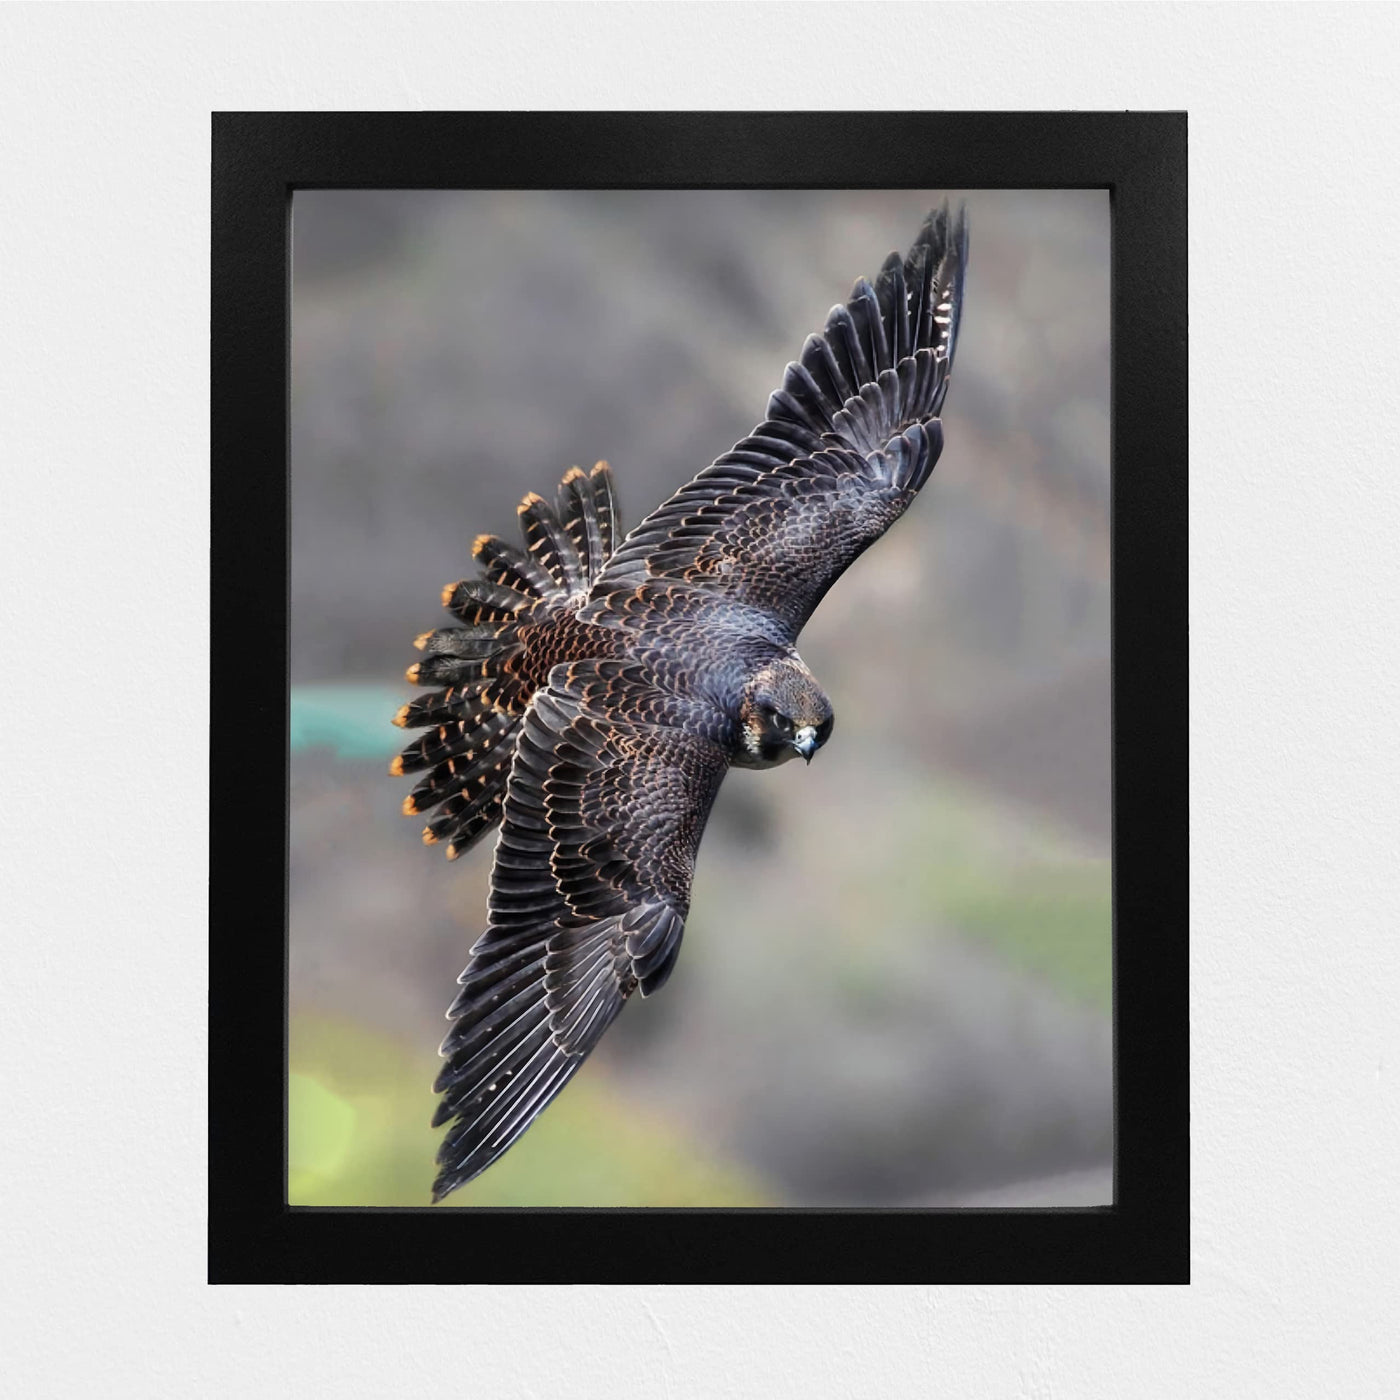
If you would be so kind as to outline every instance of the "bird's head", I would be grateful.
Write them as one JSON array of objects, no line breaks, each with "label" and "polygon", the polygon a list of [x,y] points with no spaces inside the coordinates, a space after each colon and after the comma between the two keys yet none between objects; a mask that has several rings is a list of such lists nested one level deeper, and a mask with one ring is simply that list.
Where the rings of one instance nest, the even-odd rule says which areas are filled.
[{"label": "bird's head", "polygon": [[750,766],[768,766],[783,762],[798,753],[809,763],[813,754],[826,742],[833,728],[833,706],[805,664],[796,656],[782,656],[766,663],[755,672],[743,689],[740,704],[742,743]]}]

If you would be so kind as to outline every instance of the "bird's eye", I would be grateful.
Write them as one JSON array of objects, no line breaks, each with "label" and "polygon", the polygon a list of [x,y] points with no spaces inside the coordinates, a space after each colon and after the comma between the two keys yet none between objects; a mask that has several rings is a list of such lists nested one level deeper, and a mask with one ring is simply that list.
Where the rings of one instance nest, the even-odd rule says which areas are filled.
[{"label": "bird's eye", "polygon": [[834,720],[834,716],[829,716],[817,727],[817,739],[819,744],[825,744],[832,731]]},{"label": "bird's eye", "polygon": [[787,716],[783,714],[774,712],[773,721],[778,731],[783,734],[788,734],[792,733],[793,727],[791,719]]}]

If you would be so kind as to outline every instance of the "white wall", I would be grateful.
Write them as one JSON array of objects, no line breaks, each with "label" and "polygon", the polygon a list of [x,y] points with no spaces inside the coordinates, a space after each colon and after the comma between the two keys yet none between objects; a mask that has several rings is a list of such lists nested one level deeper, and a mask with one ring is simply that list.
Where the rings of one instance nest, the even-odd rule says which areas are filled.
[{"label": "white wall", "polygon": [[[1396,1018],[1395,705],[1397,296],[1393,134],[1400,114],[1394,9],[857,7],[780,8],[327,6],[7,7],[0,11],[0,380],[5,502],[0,514],[3,1011],[0,1353],[13,1394],[204,1395],[829,1395],[1376,1395],[1396,1362]],[[1190,1289],[553,1289],[207,1288],[204,1284],[204,986],[208,144],[210,108],[812,107],[1187,108],[1191,114],[1194,1282]]]}]

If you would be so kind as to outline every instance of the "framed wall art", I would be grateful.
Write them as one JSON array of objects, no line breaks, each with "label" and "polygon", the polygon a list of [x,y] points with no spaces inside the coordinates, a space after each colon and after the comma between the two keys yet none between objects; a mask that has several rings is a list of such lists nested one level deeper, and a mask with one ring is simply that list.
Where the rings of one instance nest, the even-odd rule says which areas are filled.
[{"label": "framed wall art", "polygon": [[1188,1273],[1185,117],[1176,113],[219,113],[213,118],[210,1273],[211,1281],[526,1282],[1187,1281]]}]

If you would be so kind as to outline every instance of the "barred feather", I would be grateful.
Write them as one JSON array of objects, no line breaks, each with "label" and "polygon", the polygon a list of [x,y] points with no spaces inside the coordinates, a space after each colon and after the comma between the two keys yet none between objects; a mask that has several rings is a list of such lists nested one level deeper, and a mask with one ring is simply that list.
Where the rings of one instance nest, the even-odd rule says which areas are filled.
[{"label": "barred feather", "polygon": [[514,589],[482,579],[472,579],[449,584],[443,591],[442,598],[443,606],[468,624],[508,622],[533,600]]},{"label": "barred feather", "polygon": [[[472,549],[483,577],[450,583],[442,592],[442,604],[464,624],[424,632],[414,642],[424,656],[405,673],[411,683],[438,688],[402,707],[394,719],[400,727],[431,730],[406,746],[390,766],[393,774],[425,773],[402,804],[405,814],[428,816],[423,838],[429,843],[448,842],[449,859],[461,854],[498,822],[519,719],[553,664],[548,652],[551,624],[567,607],[576,607],[608,558],[616,532],[616,515],[610,470],[599,462],[589,474],[573,468],[559,485],[559,511],[533,492],[518,507],[524,549],[490,535],[478,536]],[[520,630],[528,624],[534,640],[527,651]]]},{"label": "barred feather", "polygon": [[[449,760],[475,761],[494,749],[514,723],[514,716],[492,711],[482,717],[452,722],[437,726],[403,750],[395,764],[396,774],[408,774],[435,767]],[[420,805],[417,810],[426,810]]]},{"label": "barred feather", "polygon": [[595,508],[598,519],[601,549],[595,572],[595,577],[614,552],[618,533],[618,518],[616,496],[610,467],[606,461],[599,461],[593,466],[589,479],[592,488]]},{"label": "barred feather", "polygon": [[564,477],[560,485],[558,499],[558,513],[578,556],[585,578],[591,582],[600,568],[604,557],[598,512],[590,478],[575,466]]},{"label": "barred feather", "polygon": [[482,570],[483,576],[490,583],[517,591],[527,601],[550,597],[556,590],[556,586],[546,570],[526,552],[492,535],[481,535],[473,542],[472,553]]},{"label": "barred feather", "polygon": [[548,596],[573,594],[583,582],[583,571],[578,552],[552,507],[540,495],[529,493],[518,508],[523,534],[528,554],[550,579],[552,586]]}]

